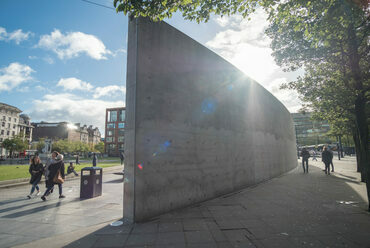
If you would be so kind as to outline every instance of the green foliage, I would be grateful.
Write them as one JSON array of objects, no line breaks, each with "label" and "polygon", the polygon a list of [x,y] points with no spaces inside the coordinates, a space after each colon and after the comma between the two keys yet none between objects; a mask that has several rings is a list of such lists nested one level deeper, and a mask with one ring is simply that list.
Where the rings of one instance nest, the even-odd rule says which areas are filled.
[{"label": "green foliage", "polygon": [[93,152],[94,150],[94,148],[88,144],[84,143],[80,141],[69,141],[66,139],[62,140],[59,140],[52,143],[52,149],[61,153],[80,153]]},{"label": "green foliage", "polygon": [[104,142],[99,142],[99,143],[95,145],[94,149],[99,152],[102,153],[104,153]]},{"label": "green foliage", "polygon": [[27,140],[23,140],[20,136],[16,136],[10,139],[5,139],[2,143],[2,147],[9,151],[11,156],[13,153],[14,152],[21,152],[27,149],[28,149],[28,144]]}]

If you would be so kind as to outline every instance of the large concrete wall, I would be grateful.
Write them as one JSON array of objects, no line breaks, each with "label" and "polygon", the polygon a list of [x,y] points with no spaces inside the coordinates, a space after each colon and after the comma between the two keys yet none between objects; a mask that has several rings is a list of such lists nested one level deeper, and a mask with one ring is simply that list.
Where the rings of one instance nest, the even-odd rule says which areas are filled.
[{"label": "large concrete wall", "polygon": [[129,24],[127,79],[125,146],[125,169],[126,177],[124,189],[124,217],[132,221],[142,221],[154,216],[246,187],[279,175],[297,166],[294,129],[290,114],[286,108],[272,95],[261,86],[216,54],[166,23],[153,23],[145,19],[133,19]]}]

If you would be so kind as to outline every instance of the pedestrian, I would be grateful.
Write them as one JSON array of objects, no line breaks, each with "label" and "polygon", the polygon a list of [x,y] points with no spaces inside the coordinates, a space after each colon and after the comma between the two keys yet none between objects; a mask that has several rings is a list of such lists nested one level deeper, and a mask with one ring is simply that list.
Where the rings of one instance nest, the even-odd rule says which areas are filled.
[{"label": "pedestrian", "polygon": [[330,149],[329,151],[331,155],[331,160],[330,164],[332,169],[331,172],[334,172],[333,158],[334,154],[333,156],[333,151]]},{"label": "pedestrian", "polygon": [[70,164],[67,169],[67,175],[71,173],[74,173],[75,176],[78,176],[78,173],[75,171],[75,167],[73,166],[73,162],[70,162]]},{"label": "pedestrian", "polygon": [[76,163],[75,161],[76,165],[80,165],[79,159],[79,155],[77,153],[76,158]]},{"label": "pedestrian", "polygon": [[317,157],[316,159],[317,154],[315,150],[313,150],[313,156],[312,161],[315,161],[313,160],[317,161]]},{"label": "pedestrian", "polygon": [[[304,173],[308,173],[308,160],[310,156],[309,152],[305,149],[307,148],[303,148],[301,152],[302,160],[302,164],[304,172]],[[305,166],[306,163],[306,168]]]},{"label": "pedestrian", "polygon": [[124,152],[122,151],[121,150],[120,155],[121,165],[123,165],[124,157]]},{"label": "pedestrian", "polygon": [[92,161],[93,167],[96,167],[97,165],[97,158],[96,153],[93,153],[93,157]]},{"label": "pedestrian", "polygon": [[325,174],[331,175],[330,174],[330,164],[332,160],[332,154],[328,151],[326,146],[323,147],[322,158],[323,163],[324,161],[325,167]]},{"label": "pedestrian", "polygon": [[57,184],[59,188],[59,198],[65,198],[65,197],[62,193],[62,183],[64,182],[65,176],[65,168],[63,160],[63,155],[59,153],[56,157],[55,161],[49,165],[48,170],[48,176],[46,182],[47,189],[46,190],[44,194],[41,198],[44,202],[46,200],[46,196],[49,195],[55,184]]},{"label": "pedestrian", "polygon": [[31,175],[30,184],[32,184],[31,190],[29,195],[27,197],[30,199],[36,188],[37,192],[36,195],[37,197],[40,193],[39,187],[38,184],[40,181],[42,177],[44,169],[44,167],[40,160],[39,156],[35,156],[31,159],[31,163],[29,168],[29,172]]}]

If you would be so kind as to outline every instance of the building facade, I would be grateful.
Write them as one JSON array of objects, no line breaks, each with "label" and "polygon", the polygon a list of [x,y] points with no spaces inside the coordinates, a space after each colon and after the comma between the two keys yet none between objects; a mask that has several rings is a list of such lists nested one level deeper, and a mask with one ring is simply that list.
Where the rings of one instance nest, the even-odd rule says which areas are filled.
[{"label": "building facade", "polygon": [[317,145],[327,143],[331,143],[331,139],[326,135],[330,129],[330,127],[327,121],[316,121],[311,119],[311,112],[306,112],[304,113],[292,113],[292,118],[295,126],[297,143],[299,146],[308,145]]},{"label": "building facade", "polygon": [[30,143],[32,140],[32,133],[33,127],[30,122],[30,118],[24,114],[20,114],[22,111],[16,107],[4,103],[0,103],[0,124],[1,122],[0,129],[0,156],[5,156],[7,153],[6,149],[1,147],[1,143],[6,139],[11,139],[20,134],[22,138]]},{"label": "building facade", "polygon": [[[85,125],[81,126],[80,123],[73,124],[66,122],[49,123],[47,122],[42,122],[38,123],[32,123],[35,128],[33,134],[33,139],[37,141],[41,139],[41,138],[55,140],[66,139],[69,141],[80,141],[87,144],[91,143],[94,145],[98,144],[101,137],[100,131],[97,127],[95,128]],[[92,132],[90,132],[89,129],[95,130]]]},{"label": "building facade", "polygon": [[125,118],[125,106],[120,108],[110,108],[106,109],[105,133],[104,143],[105,145],[105,152],[110,156],[119,156],[120,152],[124,151],[124,140]]}]

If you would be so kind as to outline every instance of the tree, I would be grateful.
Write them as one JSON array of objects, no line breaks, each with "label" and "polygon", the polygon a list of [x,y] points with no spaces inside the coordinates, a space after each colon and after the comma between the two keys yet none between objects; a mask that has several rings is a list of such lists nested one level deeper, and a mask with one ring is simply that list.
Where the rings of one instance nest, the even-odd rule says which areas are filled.
[{"label": "tree", "polygon": [[17,151],[20,152],[26,150],[28,147],[28,142],[23,140],[21,137],[17,136],[14,137],[10,139],[5,139],[2,143],[2,147],[9,151],[11,157],[13,156],[13,152]]},{"label": "tree", "polygon": [[100,142],[94,146],[95,150],[101,153],[104,153],[104,142]]},{"label": "tree", "polygon": [[[279,1],[273,0],[249,0],[241,1],[219,0],[159,0],[147,1],[125,0],[113,0],[117,12],[129,13],[131,17],[148,17],[155,21],[171,16],[175,11],[180,11],[185,19],[200,21],[208,21],[211,14],[226,15],[240,13],[245,17],[261,6],[268,14],[269,26],[265,33],[272,39],[273,56],[278,64],[288,71],[293,71],[303,67],[306,71],[304,77],[288,84],[291,89],[297,89],[303,98],[311,94],[312,96],[305,98],[316,113],[324,108],[326,118],[334,120],[340,112],[335,105],[325,108],[324,103],[329,103],[338,98],[348,103],[344,116],[353,127],[358,160],[363,174],[366,179],[368,196],[370,200],[370,174],[369,129],[370,65],[368,38],[370,30],[370,9],[369,2],[365,0],[322,0],[318,1],[296,0]],[[311,83],[318,87],[312,90]]]}]

